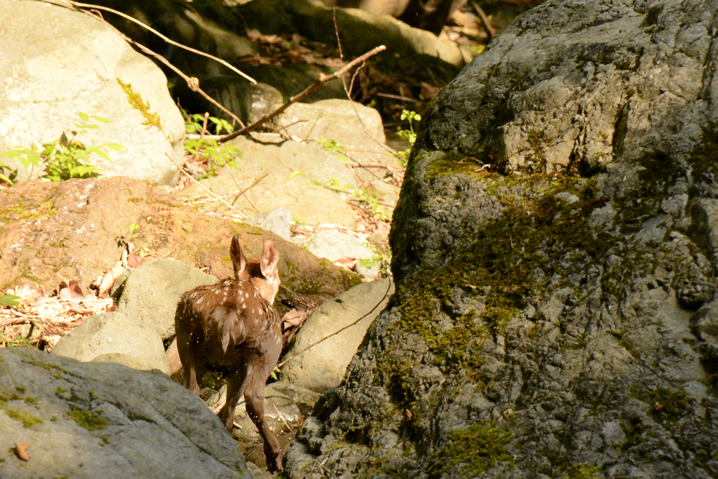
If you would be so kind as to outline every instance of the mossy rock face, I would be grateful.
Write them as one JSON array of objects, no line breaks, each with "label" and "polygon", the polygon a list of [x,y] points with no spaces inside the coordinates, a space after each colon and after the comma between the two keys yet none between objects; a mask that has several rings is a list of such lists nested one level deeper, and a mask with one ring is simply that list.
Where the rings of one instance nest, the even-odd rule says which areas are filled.
[{"label": "mossy rock face", "polygon": [[203,215],[191,206],[185,206],[161,189],[147,183],[122,177],[68,181],[59,183],[28,181],[0,193],[0,268],[0,288],[10,288],[25,284],[51,291],[63,280],[77,280],[84,289],[96,278],[120,259],[121,253],[117,240],[120,236],[133,243],[138,251],[145,249],[150,253],[149,259],[167,256],[207,270],[219,278],[232,275],[229,247],[232,235],[241,234],[243,248],[248,257],[260,257],[264,239],[272,238],[280,253],[280,275],[284,285],[300,295],[306,295],[320,301],[341,293],[360,280],[357,276],[319,259],[272,233],[217,217]]},{"label": "mossy rock face", "polygon": [[[718,340],[714,327],[718,218],[716,106],[708,105],[701,86],[709,67],[709,26],[692,13],[705,10],[703,2],[660,1],[652,11],[630,10],[621,2],[588,3],[568,0],[524,13],[429,106],[412,153],[392,229],[393,270],[398,290],[389,308],[376,319],[348,370],[342,386],[325,394],[286,455],[289,477],[315,478],[350,473],[361,477],[524,478],[547,477],[718,477]],[[697,43],[676,42],[675,47],[657,48],[655,41],[679,25],[702,32]]]}]

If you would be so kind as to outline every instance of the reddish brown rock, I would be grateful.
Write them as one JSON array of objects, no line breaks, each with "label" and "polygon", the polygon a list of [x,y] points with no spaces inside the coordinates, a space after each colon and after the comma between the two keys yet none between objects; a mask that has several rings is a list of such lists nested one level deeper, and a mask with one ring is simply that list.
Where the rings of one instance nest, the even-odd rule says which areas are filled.
[{"label": "reddish brown rock", "polygon": [[320,300],[339,294],[358,281],[356,276],[312,255],[272,233],[222,218],[203,214],[192,207],[186,206],[164,191],[144,182],[123,177],[74,180],[59,183],[29,181],[0,192],[0,288],[10,288],[25,284],[41,287],[48,294],[63,280],[76,280],[85,291],[91,282],[120,259],[121,250],[117,240],[122,237],[133,243],[137,251],[146,253],[147,259],[171,257],[202,268],[220,278],[230,276],[233,271],[225,248],[234,234],[240,234],[248,256],[260,255],[264,238],[272,238],[281,255],[280,272],[283,284],[296,293]]}]

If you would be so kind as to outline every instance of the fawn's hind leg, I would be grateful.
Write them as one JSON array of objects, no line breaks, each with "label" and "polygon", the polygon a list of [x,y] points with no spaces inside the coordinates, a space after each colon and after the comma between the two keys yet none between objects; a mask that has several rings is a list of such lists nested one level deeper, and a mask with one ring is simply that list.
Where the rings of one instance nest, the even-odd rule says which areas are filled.
[{"label": "fawn's hind leg", "polygon": [[279,442],[270,429],[265,420],[264,413],[264,393],[266,382],[277,362],[281,348],[275,352],[271,351],[264,355],[256,358],[255,367],[249,377],[244,391],[247,413],[258,429],[264,441],[264,450],[268,468],[270,472],[282,471],[282,459],[281,450]]},{"label": "fawn's hind leg", "polygon": [[236,406],[243,393],[246,386],[247,378],[247,367],[243,364],[240,369],[226,377],[226,403],[218,414],[220,418],[225,424],[227,430],[231,433],[233,426]]}]

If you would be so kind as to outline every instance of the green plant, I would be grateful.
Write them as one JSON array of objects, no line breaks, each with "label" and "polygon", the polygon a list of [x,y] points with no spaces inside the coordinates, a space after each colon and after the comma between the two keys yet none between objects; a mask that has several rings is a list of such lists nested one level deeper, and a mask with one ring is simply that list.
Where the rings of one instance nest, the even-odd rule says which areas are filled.
[{"label": "green plant", "polygon": [[352,195],[354,201],[368,204],[372,214],[377,219],[383,221],[389,221],[391,218],[391,209],[381,202],[378,192],[374,190],[369,190],[363,187],[356,187],[349,185],[344,185],[340,184],[337,178],[331,178],[323,184],[316,181],[310,182],[318,186],[322,186],[335,191],[346,193]]},{"label": "green plant", "polygon": [[349,160],[345,153],[344,154],[343,145],[332,139],[322,138],[318,141],[319,146],[326,151],[330,152],[335,154],[340,161],[345,163]]},{"label": "green plant", "polygon": [[413,111],[407,110],[403,110],[400,118],[403,122],[403,120],[408,120],[409,126],[409,130],[399,130],[397,133],[399,136],[405,139],[413,146],[416,140],[417,135],[414,126],[414,121],[419,122],[421,121],[421,115]]},{"label": "green plant", "polygon": [[25,339],[20,335],[16,335],[14,339],[10,339],[0,338],[0,347],[4,347],[11,348],[15,347],[20,348],[34,348],[35,346],[31,339]]},{"label": "green plant", "polygon": [[19,305],[18,299],[20,299],[20,297],[19,296],[11,295],[0,295],[0,307],[6,307],[10,306],[14,307]]},{"label": "green plant", "polygon": [[[187,114],[183,112],[187,134],[200,134],[200,138],[187,138],[185,142],[185,156],[187,160],[205,164],[205,173],[199,175],[199,179],[217,176],[217,170],[226,165],[236,169],[238,166],[235,160],[241,156],[239,150],[232,145],[220,144],[215,138],[203,136],[201,132],[205,131],[204,115],[198,114]],[[209,116],[207,120],[212,124],[215,135],[220,135],[224,131],[230,134],[233,130],[232,125],[225,120]]]},{"label": "green plant", "polygon": [[[78,112],[80,122],[75,123],[76,130],[71,131],[69,137],[65,131],[56,141],[43,144],[41,148],[34,145],[30,147],[14,146],[11,150],[0,153],[1,157],[16,158],[26,169],[32,166],[43,167],[44,177],[56,182],[74,178],[85,178],[96,177],[100,175],[99,169],[91,164],[90,157],[94,154],[105,160],[111,161],[105,150],[107,148],[119,152],[125,151],[121,144],[110,142],[93,146],[86,146],[76,139],[77,135],[101,128],[93,122],[108,123],[112,121],[99,116]],[[0,175],[0,180],[13,184],[11,178],[5,175]],[[0,169],[8,167],[4,164],[0,164]]]},{"label": "green plant", "polygon": [[144,119],[143,124],[148,128],[154,126],[160,131],[164,133],[164,130],[160,120],[159,114],[150,112],[150,104],[142,99],[141,95],[133,90],[132,85],[128,83],[126,84],[122,82],[119,78],[115,78],[127,96],[129,104],[141,114]]}]

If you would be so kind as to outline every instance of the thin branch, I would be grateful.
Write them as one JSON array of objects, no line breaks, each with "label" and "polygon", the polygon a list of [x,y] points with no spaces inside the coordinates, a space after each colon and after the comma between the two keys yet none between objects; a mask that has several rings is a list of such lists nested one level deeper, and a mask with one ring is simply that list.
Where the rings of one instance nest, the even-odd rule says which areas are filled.
[{"label": "thin branch", "polygon": [[79,9],[78,7],[83,7],[110,11],[126,18],[155,33],[161,37],[167,42],[177,46],[213,59],[228,66],[241,75],[249,79],[250,82],[256,83],[256,81],[248,77],[240,71],[220,59],[177,43],[162,35],[143,23],[127,15],[109,8],[95,5],[75,2],[71,0],[57,0],[66,3],[77,8],[77,10],[98,20],[112,28],[123,38],[129,43],[135,45],[146,54],[152,56],[165,65],[184,79],[190,89],[198,93],[231,117],[243,127],[246,125],[235,115],[201,89],[197,78],[188,76],[172,64],[164,57],[125,35],[102,18],[98,11],[94,13],[88,11]]},{"label": "thin branch", "polygon": [[249,220],[256,226],[256,223],[247,215],[238,210],[232,205],[214,193],[198,181],[187,172],[176,162],[172,159],[170,155],[166,153],[167,158],[183,173],[202,189],[210,195],[225,205],[232,210],[238,213],[242,219]]},{"label": "thin branch", "polygon": [[230,116],[244,128],[244,123],[238,117],[215,100],[200,88],[199,81],[196,77],[190,77],[173,65],[164,57],[141,44],[125,36],[126,39],[148,55],[152,56],[172,70],[185,80],[189,88],[203,96],[206,99]]},{"label": "thin branch", "polygon": [[[253,182],[250,186],[239,192],[233,201],[232,204],[234,204],[240,196],[245,196],[245,198],[250,204],[253,207],[258,211],[258,210],[245,194],[247,192],[256,185],[262,180],[268,176],[268,173],[265,172],[264,174],[255,180]],[[234,180],[233,176],[232,179]],[[236,185],[236,180],[235,183]]]},{"label": "thin branch", "polygon": [[337,331],[327,336],[316,342],[297,352],[278,364],[275,368],[281,368],[288,362],[298,356],[302,354],[311,348],[353,326],[363,319],[372,314],[383,302],[387,297],[391,288],[392,284],[390,280],[386,291],[380,301],[367,313],[351,323],[343,327]]},{"label": "thin branch", "polygon": [[78,8],[84,8],[102,10],[110,12],[120,16],[142,27],[158,36],[163,40],[168,43],[188,51],[213,60],[223,65],[249,81],[254,84],[258,82],[252,78],[227,62],[214,56],[179,43],[172,40],[161,33],[140,21],[124,13],[111,8],[93,4],[89,4],[78,2],[71,0],[57,0],[69,4]]},{"label": "thin branch", "polygon": [[291,98],[283,105],[273,112],[265,115],[256,122],[240,130],[230,134],[219,140],[220,144],[260,128],[263,124],[281,114],[291,105],[308,97],[315,91],[325,83],[332,80],[340,77],[356,65],[365,61],[372,56],[386,49],[385,45],[381,45],[362,55],[346,65],[342,68],[334,73],[328,76],[321,74],[318,80],[303,91],[297,95]]},{"label": "thin branch", "polygon": [[496,36],[496,32],[495,28],[491,24],[489,18],[481,7],[475,0],[471,0],[471,4],[481,20],[486,31],[487,32],[489,41],[490,41]]},{"label": "thin branch", "polygon": [[393,99],[410,102],[417,103],[425,103],[425,101],[408,97],[404,96],[378,92],[378,93],[375,94],[380,97],[388,98]]}]

